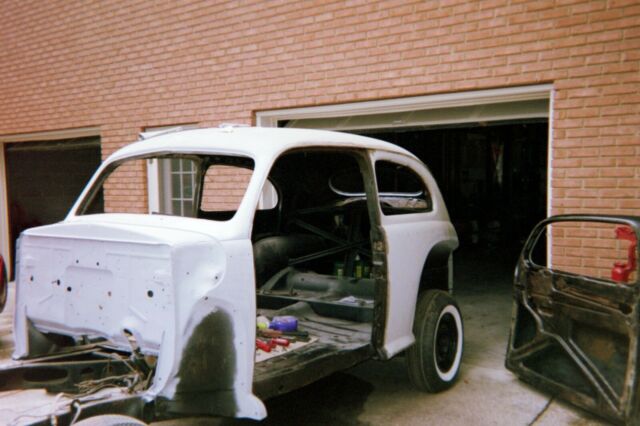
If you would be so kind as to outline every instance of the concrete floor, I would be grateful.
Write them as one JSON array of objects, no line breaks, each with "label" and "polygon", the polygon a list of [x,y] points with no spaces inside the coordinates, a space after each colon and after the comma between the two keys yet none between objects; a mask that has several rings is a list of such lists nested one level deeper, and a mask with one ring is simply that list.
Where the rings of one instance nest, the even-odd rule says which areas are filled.
[{"label": "concrete floor", "polygon": [[[511,314],[511,276],[517,253],[502,253],[487,251],[481,253],[461,253],[456,258],[456,297],[460,305],[465,323],[465,350],[459,382],[451,390],[438,394],[424,394],[413,389],[407,377],[403,357],[386,362],[369,361],[345,372],[339,373],[292,393],[267,401],[268,419],[257,424],[272,425],[422,425],[427,424],[450,425],[601,425],[605,423],[580,410],[553,399],[520,382],[503,366]],[[0,425],[10,424],[13,418],[20,415],[47,412],[53,398],[41,391],[0,392]],[[12,347],[10,305],[0,317],[0,358],[8,358]],[[180,421],[162,422],[156,425],[246,425],[258,422],[225,419],[189,419]]]}]

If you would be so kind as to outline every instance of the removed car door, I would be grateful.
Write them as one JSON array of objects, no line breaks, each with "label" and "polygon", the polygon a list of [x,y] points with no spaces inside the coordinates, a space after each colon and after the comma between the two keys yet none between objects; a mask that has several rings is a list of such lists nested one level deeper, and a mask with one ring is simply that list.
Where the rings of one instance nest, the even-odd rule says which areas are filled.
[{"label": "removed car door", "polygon": [[[638,415],[638,309],[639,295],[638,274],[635,270],[640,223],[640,218],[634,217],[567,215],[548,218],[536,226],[525,245],[516,268],[514,296],[514,308],[505,366],[524,381],[553,395],[614,421],[637,424],[640,419]],[[545,253],[552,253],[553,266],[547,266]]]}]

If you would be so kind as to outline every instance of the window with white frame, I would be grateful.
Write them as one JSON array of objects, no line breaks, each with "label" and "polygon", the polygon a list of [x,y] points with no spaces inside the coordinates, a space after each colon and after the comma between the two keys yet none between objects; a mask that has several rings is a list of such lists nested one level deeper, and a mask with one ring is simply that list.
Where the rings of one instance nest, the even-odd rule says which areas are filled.
[{"label": "window with white frame", "polygon": [[[196,216],[196,199],[199,182],[197,182],[198,165],[192,160],[187,158],[173,158],[171,159],[151,159],[147,161],[149,213],[173,215],[192,217]],[[205,185],[213,179],[217,185],[226,185],[214,199],[205,195],[202,201],[204,210],[211,206],[215,205],[217,210],[223,209],[235,210],[248,184],[251,173],[238,167],[233,167],[220,165],[208,171],[205,177]],[[268,180],[259,199],[258,209],[270,209],[276,207],[278,200],[277,191]],[[140,137],[147,138],[166,132],[195,129],[197,125],[182,125],[148,128],[142,133]]]},{"label": "window with white frame", "polygon": [[195,215],[194,204],[197,168],[193,160],[187,159],[179,159],[175,158],[159,160],[160,165],[160,169],[163,174],[161,189],[162,192],[160,196],[163,201],[163,207],[159,213],[191,217]]},{"label": "window with white frame", "polygon": [[[150,213],[186,216],[191,217],[195,215],[194,203],[196,168],[192,160],[186,159],[170,159],[156,160],[147,160],[148,191],[149,209]],[[148,128],[141,134],[141,138],[148,138],[165,132],[194,129],[198,126],[194,124],[187,125],[152,127]]]}]

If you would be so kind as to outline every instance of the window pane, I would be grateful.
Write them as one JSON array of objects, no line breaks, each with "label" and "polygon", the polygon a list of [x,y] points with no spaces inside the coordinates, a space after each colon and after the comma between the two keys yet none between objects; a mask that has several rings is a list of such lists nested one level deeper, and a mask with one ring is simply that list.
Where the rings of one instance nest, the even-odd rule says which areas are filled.
[{"label": "window pane", "polygon": [[180,174],[176,173],[171,175],[171,192],[169,196],[171,198],[180,198],[181,192],[181,178]]},{"label": "window pane", "polygon": [[193,188],[192,184],[193,180],[193,175],[191,174],[183,174],[182,177],[183,182],[182,183],[183,198],[189,199],[192,200],[193,198]]},{"label": "window pane", "polygon": [[193,206],[193,201],[183,201],[182,204],[182,216],[191,217],[195,216],[194,215]]},{"label": "window pane", "polygon": [[[161,213],[168,214],[186,216],[193,216],[193,208],[185,208],[185,202],[194,202],[196,176],[198,165],[196,160],[188,158],[174,158],[162,160],[159,163],[161,180],[160,184],[161,196]],[[175,202],[179,202],[176,206]]]},{"label": "window pane", "polygon": [[168,213],[175,215],[181,215],[182,213],[181,204],[180,200],[176,200],[172,201],[172,211]]},{"label": "window pane", "polygon": [[180,170],[180,160],[175,158],[171,160],[171,171],[174,172],[179,172]]}]

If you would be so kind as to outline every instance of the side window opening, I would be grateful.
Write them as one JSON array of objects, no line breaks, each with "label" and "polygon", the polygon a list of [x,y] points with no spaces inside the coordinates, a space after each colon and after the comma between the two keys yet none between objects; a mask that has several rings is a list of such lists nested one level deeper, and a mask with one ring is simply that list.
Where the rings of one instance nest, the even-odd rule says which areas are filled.
[{"label": "side window opening", "polygon": [[209,167],[204,174],[203,185],[202,198],[200,206],[200,210],[204,212],[236,212],[247,189],[252,174],[252,170],[240,166],[220,164],[214,164]]},{"label": "side window opening", "polygon": [[[199,217],[220,218],[226,216],[232,216],[238,209],[250,182],[253,170],[242,165],[212,164],[204,174],[202,195]],[[259,201],[258,210],[272,210],[278,205],[278,193],[271,182],[267,181],[264,186]]]},{"label": "side window opening", "polygon": [[[277,160],[271,170],[269,177],[277,186],[281,197],[277,216],[268,221],[266,213],[257,212],[254,222],[254,251],[257,283],[259,287],[266,285],[281,271],[291,268],[288,274],[291,281],[297,279],[298,274],[306,271],[325,276],[364,279],[371,276],[370,216],[360,164],[352,152],[316,151],[295,151],[284,155]],[[335,186],[343,182],[348,183],[347,191],[336,190]]]},{"label": "side window opening", "polygon": [[94,186],[91,192],[84,200],[83,207],[80,208],[80,214],[121,213],[143,213],[139,209],[138,204],[134,202],[146,195],[144,186],[140,184],[144,179],[146,167],[146,160],[142,159],[130,159],[115,165],[110,169],[105,171],[102,176],[100,181]]},{"label": "side window opening", "polygon": [[416,213],[429,212],[433,210],[432,198],[427,187],[421,177],[414,171],[408,167],[391,162],[382,160],[376,162],[375,166],[376,178],[381,210],[386,215],[394,215]]},{"label": "side window opening", "polygon": [[[575,220],[547,224],[541,232],[529,252],[528,260],[537,268],[548,269],[558,273],[585,277],[591,279],[616,282],[622,285],[634,285],[638,280],[637,240],[634,231],[628,226],[618,223],[608,223],[585,220]],[[549,250],[553,261],[552,265],[548,265],[547,250]]]}]

